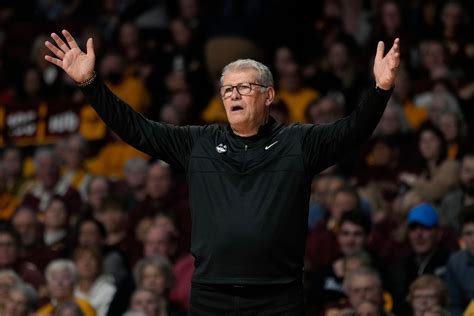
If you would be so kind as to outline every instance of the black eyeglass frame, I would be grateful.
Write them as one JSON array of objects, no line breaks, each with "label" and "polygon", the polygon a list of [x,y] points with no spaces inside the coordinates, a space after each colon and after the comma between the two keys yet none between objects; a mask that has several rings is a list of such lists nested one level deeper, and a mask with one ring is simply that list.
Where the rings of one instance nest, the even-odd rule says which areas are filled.
[{"label": "black eyeglass frame", "polygon": [[[219,92],[221,96],[223,99],[228,98],[231,96],[235,88],[236,88],[238,93],[242,96],[243,95],[250,95],[253,90],[253,86],[257,86],[263,88],[268,88],[268,86],[257,83],[249,82],[244,82],[236,85],[226,85],[220,86],[220,88]],[[248,84],[250,89],[248,93],[242,93],[240,90],[242,87],[247,88],[246,84],[247,86]],[[225,93],[221,93],[223,88],[226,88],[224,92]],[[229,89],[230,87],[230,90],[226,90]]]}]

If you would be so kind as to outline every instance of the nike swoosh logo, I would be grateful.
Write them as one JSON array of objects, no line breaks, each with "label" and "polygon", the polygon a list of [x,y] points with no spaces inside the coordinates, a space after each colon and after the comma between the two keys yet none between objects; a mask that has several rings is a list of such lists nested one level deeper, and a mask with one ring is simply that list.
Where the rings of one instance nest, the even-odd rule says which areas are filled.
[{"label": "nike swoosh logo", "polygon": [[267,146],[265,146],[265,150],[267,150],[280,141],[275,141],[275,142]]}]

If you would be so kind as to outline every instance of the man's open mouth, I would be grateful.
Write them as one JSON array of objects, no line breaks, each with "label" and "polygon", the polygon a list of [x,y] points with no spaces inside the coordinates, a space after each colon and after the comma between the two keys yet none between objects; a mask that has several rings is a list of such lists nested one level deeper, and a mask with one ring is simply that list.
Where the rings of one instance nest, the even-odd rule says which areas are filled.
[{"label": "man's open mouth", "polygon": [[237,111],[243,110],[243,107],[238,105],[234,106],[232,106],[231,110],[232,112]]}]

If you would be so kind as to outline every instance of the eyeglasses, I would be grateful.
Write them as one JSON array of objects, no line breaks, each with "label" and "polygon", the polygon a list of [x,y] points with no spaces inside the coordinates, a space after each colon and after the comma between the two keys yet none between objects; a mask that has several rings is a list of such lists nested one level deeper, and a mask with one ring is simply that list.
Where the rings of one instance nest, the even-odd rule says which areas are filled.
[{"label": "eyeglasses", "polygon": [[220,87],[220,94],[222,98],[229,98],[232,94],[234,90],[234,88],[237,88],[237,92],[241,95],[250,95],[252,91],[253,90],[254,90],[253,86],[259,86],[257,87],[267,88],[268,86],[263,85],[256,83],[240,83],[236,85],[225,85]]}]

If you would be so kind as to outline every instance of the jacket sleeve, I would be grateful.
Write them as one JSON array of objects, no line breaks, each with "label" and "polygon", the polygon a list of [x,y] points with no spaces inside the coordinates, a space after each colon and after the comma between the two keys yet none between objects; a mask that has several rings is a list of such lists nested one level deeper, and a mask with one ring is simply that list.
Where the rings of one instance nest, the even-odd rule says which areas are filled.
[{"label": "jacket sleeve", "polygon": [[81,89],[95,110],[108,127],[120,137],[125,142],[137,149],[155,158],[157,158],[184,169],[187,164],[194,141],[200,134],[204,127],[192,126],[179,126],[153,121],[148,119],[141,114],[136,112],[127,104],[111,92],[103,82],[97,77],[93,83]]},{"label": "jacket sleeve", "polygon": [[465,271],[459,265],[459,256],[451,256],[446,266],[447,268],[445,278],[446,285],[448,290],[449,302],[448,307],[453,316],[462,316],[466,303],[466,299],[465,299],[461,289],[462,289],[460,282],[458,278],[459,273],[456,271],[462,271],[461,274]]},{"label": "jacket sleeve", "polygon": [[336,163],[345,154],[347,154],[361,146],[364,142],[370,138],[382,115],[393,90],[386,91],[379,89],[372,88],[363,95],[358,106],[350,115],[337,121],[332,123],[319,125],[303,124],[303,139],[302,143],[305,166],[313,175]]}]

